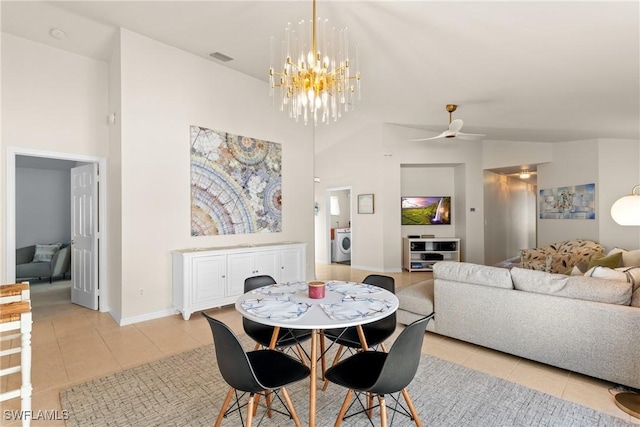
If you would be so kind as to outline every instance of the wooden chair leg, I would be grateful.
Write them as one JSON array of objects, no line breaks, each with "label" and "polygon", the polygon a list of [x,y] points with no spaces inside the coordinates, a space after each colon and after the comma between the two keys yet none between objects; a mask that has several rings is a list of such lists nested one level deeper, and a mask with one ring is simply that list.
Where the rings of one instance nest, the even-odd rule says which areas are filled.
[{"label": "wooden chair leg", "polygon": [[[336,355],[332,363],[332,366],[336,365],[340,359],[342,352],[344,348],[341,344],[338,348]],[[326,391],[326,390],[328,386],[329,382],[325,377],[323,386],[322,391]],[[323,371],[324,372],[324,368]],[[324,377],[324,373],[323,374]]]},{"label": "wooden chair leg", "polygon": [[225,399],[223,403],[216,421],[214,427],[218,427],[220,426],[225,413],[232,398],[234,393],[234,389],[230,388]]},{"label": "wooden chair leg", "polygon": [[333,427],[339,427],[345,415],[350,403],[354,393],[353,389],[349,389],[342,405],[335,423]]},{"label": "wooden chair leg", "polygon": [[387,427],[387,417],[386,404],[385,400],[384,395],[378,395],[379,405],[380,403],[380,409],[381,427]]},{"label": "wooden chair leg", "polygon": [[408,392],[406,388],[402,390],[402,394],[412,416],[413,417],[417,427],[422,427],[422,425],[418,414],[409,396]]},{"label": "wooden chair leg", "polygon": [[[265,392],[265,398],[267,406],[267,414],[269,418],[272,418],[273,414],[271,408],[272,398],[271,391],[267,390]],[[256,404],[256,408],[257,410],[257,406]]]},{"label": "wooden chair leg", "polygon": [[246,427],[251,427],[253,418],[254,410],[254,395],[252,392],[249,396],[249,398],[247,408],[247,420]]},{"label": "wooden chair leg", "polygon": [[297,427],[301,427],[301,423],[290,398],[289,394],[286,389],[283,387],[280,389],[284,398],[286,404],[290,412],[296,426]]},{"label": "wooden chair leg", "polygon": [[373,394],[369,392],[366,393],[367,403],[367,409],[366,413],[369,419],[372,419],[373,415]]},{"label": "wooden chair leg", "polygon": [[307,360],[301,347],[300,344],[296,344],[296,349],[301,362],[306,366],[308,367]]}]

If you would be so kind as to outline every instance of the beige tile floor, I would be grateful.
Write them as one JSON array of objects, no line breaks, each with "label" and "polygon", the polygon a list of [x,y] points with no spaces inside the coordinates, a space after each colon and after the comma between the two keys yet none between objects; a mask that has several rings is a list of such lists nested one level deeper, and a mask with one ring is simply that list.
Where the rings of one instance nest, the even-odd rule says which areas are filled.
[{"label": "beige tile floor", "polygon": [[[69,303],[69,290],[57,282],[58,291],[47,292],[45,297],[41,290],[53,286],[46,284],[32,284],[33,324],[33,410],[49,411],[62,419],[59,392],[64,388],[196,347],[213,343],[208,325],[201,316],[195,315],[187,322],[178,315],[121,327],[116,324],[109,314],[91,311]],[[611,384],[588,377],[434,334],[426,333],[423,352],[481,371],[611,414],[640,425],[640,420],[624,413],[614,404],[610,390]],[[369,273],[343,265],[317,265],[317,279],[361,280]],[[238,333],[242,332],[241,319],[232,306],[207,311],[227,323]],[[393,274],[398,289],[431,277],[430,273],[421,272]],[[19,399],[2,402],[3,414],[0,425],[20,425],[7,419],[4,410],[19,410]],[[8,380],[5,376],[0,384],[2,391],[19,383],[19,376],[13,374]],[[33,421],[33,426],[64,426],[63,420]]]}]

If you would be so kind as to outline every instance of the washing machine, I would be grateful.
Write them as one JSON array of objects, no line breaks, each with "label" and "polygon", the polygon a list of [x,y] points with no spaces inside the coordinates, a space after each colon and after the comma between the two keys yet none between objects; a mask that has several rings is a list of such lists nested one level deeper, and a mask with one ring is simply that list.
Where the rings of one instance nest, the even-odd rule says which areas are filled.
[{"label": "washing machine", "polygon": [[351,233],[350,228],[336,228],[334,231],[334,244],[332,262],[343,262],[350,261],[351,257],[350,255],[351,249]]}]

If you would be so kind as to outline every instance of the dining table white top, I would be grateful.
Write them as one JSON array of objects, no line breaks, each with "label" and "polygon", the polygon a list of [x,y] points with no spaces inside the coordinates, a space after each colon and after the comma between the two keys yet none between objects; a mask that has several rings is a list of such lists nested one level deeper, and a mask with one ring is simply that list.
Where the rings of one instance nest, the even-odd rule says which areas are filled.
[{"label": "dining table white top", "polygon": [[340,328],[365,324],[387,317],[397,310],[399,301],[393,293],[376,286],[354,282],[336,281],[326,281],[325,297],[320,299],[309,298],[307,281],[299,281],[265,286],[246,293],[240,296],[235,303],[236,310],[249,319],[265,325],[295,329],[321,329]]}]

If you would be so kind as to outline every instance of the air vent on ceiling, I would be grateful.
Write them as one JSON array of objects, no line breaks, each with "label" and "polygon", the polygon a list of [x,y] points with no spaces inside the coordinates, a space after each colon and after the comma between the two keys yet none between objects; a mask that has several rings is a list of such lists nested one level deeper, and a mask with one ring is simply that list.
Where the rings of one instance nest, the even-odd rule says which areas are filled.
[{"label": "air vent on ceiling", "polygon": [[222,53],[218,52],[213,52],[215,53],[210,53],[209,56],[215,59],[219,60],[223,62],[227,62],[233,60],[234,58],[228,56]]}]

